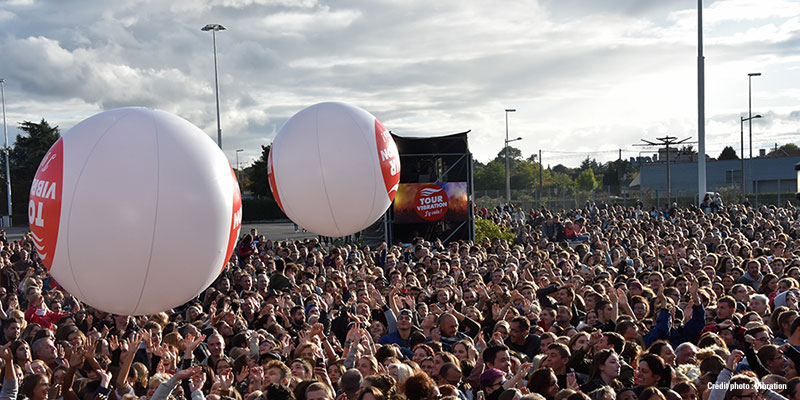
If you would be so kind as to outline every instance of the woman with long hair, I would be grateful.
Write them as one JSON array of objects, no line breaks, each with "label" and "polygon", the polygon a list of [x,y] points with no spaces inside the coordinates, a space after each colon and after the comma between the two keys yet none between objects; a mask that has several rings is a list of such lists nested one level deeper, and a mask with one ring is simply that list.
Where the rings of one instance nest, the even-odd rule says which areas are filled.
[{"label": "woman with long hair", "polygon": [[30,347],[26,341],[20,340],[16,340],[11,343],[10,348],[12,355],[13,355],[15,364],[23,368],[24,371],[30,368],[30,364],[32,361]]},{"label": "woman with long hair", "polygon": [[20,393],[27,397],[30,400],[47,400],[49,395],[50,385],[48,377],[42,374],[32,374],[25,377],[20,387]]},{"label": "woman with long hair", "polygon": [[421,344],[416,345],[413,349],[413,355],[412,360],[418,364],[422,365],[421,364],[425,359],[429,357],[433,357],[435,353],[431,347],[426,344]]},{"label": "woman with long hair", "polygon": [[663,340],[658,340],[653,342],[648,349],[647,353],[654,354],[660,356],[664,360],[666,364],[670,366],[674,366],[676,356],[673,348],[667,341]]},{"label": "woman with long hair", "polygon": [[361,373],[363,377],[374,375],[379,373],[378,368],[378,364],[377,359],[373,356],[368,355],[364,355],[357,361],[356,367]]},{"label": "woman with long hair", "polygon": [[611,349],[604,349],[597,353],[593,358],[590,370],[589,382],[581,386],[581,390],[585,393],[590,393],[596,389],[604,386],[608,386],[615,390],[621,389],[622,385],[617,379],[620,376],[621,366],[618,355]]},{"label": "woman with long hair", "polygon": [[435,399],[438,392],[436,383],[425,373],[417,373],[407,378],[404,383],[400,387],[400,392],[404,395],[407,400],[416,400]]},{"label": "woman with long hair", "polygon": [[528,381],[527,386],[528,390],[532,393],[539,393],[547,400],[554,400],[556,394],[559,390],[558,382],[555,374],[552,368],[548,367],[544,367],[536,370],[532,373]]},{"label": "woman with long hair", "polygon": [[771,299],[776,294],[778,287],[778,281],[779,279],[777,275],[770,273],[764,275],[762,280],[758,288],[757,293],[766,295]]},{"label": "woman with long hair", "polygon": [[638,365],[638,369],[635,377],[637,386],[633,390],[640,395],[644,389],[650,387],[658,387],[667,388],[671,387],[672,375],[672,370],[660,356],[650,353],[642,355]]}]

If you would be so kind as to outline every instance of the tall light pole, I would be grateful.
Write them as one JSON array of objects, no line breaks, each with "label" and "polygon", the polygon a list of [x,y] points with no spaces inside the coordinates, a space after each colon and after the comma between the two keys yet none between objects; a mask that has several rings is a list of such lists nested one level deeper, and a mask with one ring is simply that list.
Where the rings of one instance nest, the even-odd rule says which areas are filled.
[{"label": "tall light pole", "polygon": [[217,54],[216,49],[216,42],[215,35],[217,31],[222,31],[228,29],[220,24],[208,24],[200,29],[203,31],[211,31],[212,33],[213,48],[214,60],[215,82],[216,109],[217,125],[217,139],[218,145],[222,150],[222,134],[220,122],[219,90],[218,79]]},{"label": "tall light pole", "polygon": [[5,101],[4,90],[5,78],[0,78],[0,92],[2,95],[2,103],[3,123],[5,143],[4,148],[6,167],[7,202],[8,206],[8,215],[6,223],[11,227],[12,209],[11,180],[10,173],[9,148],[6,118]]},{"label": "tall light pole", "polygon": [[[505,118],[506,132],[504,145],[505,155],[505,176],[506,180],[505,184],[506,192],[506,199],[507,203],[511,203],[510,178],[509,156],[508,151],[508,143],[510,142],[508,138],[508,113],[517,111],[515,109],[505,109]],[[518,138],[517,140],[522,138]]]},{"label": "tall light pole", "polygon": [[235,150],[236,157],[237,171],[237,180],[239,175],[240,170],[239,155],[240,152],[244,151],[244,149],[239,149]]},{"label": "tall light pole", "polygon": [[745,183],[744,156],[744,151],[743,142],[744,144],[743,135],[743,122],[747,121],[751,121],[752,119],[763,118],[760,114],[746,118],[744,117],[740,117],[740,134],[741,158],[740,156],[741,164],[741,176],[742,198],[742,202],[746,201],[746,187]]},{"label": "tall light pole", "polygon": [[761,76],[761,73],[748,73],[748,110],[749,132],[749,154],[748,169],[752,180],[752,160],[753,156],[752,147],[752,118],[753,120],[752,111],[752,95],[751,97],[752,89],[751,91],[752,83],[752,76]]},{"label": "tall light pole", "polygon": [[704,96],[704,67],[703,44],[703,31],[702,16],[703,4],[702,0],[698,0],[697,4],[698,12],[698,53],[697,60],[698,82],[698,163],[698,204],[702,203],[705,194],[707,190],[707,182],[705,138]]}]

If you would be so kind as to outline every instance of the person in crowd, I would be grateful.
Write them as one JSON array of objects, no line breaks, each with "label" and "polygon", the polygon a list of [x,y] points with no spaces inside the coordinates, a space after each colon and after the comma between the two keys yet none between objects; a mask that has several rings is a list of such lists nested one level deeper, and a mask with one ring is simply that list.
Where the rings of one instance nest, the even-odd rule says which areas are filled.
[{"label": "person in crowd", "polygon": [[[374,247],[316,239],[272,240],[256,230],[242,236],[218,280],[189,303],[151,316],[110,315],[85,305],[54,283],[37,254],[30,234],[14,240],[0,232],[0,324],[4,376],[1,399],[92,399],[110,398],[271,400],[275,399],[350,400],[451,399],[646,400],[752,400],[759,395],[753,379],[787,386],[786,391],[763,393],[769,400],[800,399],[797,372],[800,365],[800,208],[785,206],[722,205],[711,194],[702,207],[651,208],[643,203],[630,206],[587,203],[584,207],[570,210],[532,209],[529,213],[516,206],[481,208],[476,216],[506,227],[513,237],[480,237],[475,241],[446,241],[417,236],[411,243],[382,243]],[[741,383],[736,390],[720,391],[713,383]]]}]

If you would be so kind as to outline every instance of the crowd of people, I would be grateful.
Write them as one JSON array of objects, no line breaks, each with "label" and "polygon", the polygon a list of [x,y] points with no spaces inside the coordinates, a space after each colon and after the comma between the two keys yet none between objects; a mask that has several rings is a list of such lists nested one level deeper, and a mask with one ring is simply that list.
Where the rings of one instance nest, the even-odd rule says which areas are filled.
[{"label": "crowd of people", "polygon": [[253,230],[243,236],[234,255],[216,282],[195,299],[176,309],[149,316],[111,315],[86,306],[59,287],[42,266],[29,237],[10,241],[1,233],[0,348],[4,376],[0,400],[30,399],[101,400],[109,399],[310,400],[479,400],[724,400],[800,400],[800,321],[797,317],[800,274],[800,208],[736,205],[710,210],[674,206],[665,212],[613,205],[591,204],[572,210],[519,210],[508,204],[475,213],[514,233],[513,241],[482,237],[477,243],[416,240],[409,244],[370,246],[322,244],[316,239],[276,242]]}]

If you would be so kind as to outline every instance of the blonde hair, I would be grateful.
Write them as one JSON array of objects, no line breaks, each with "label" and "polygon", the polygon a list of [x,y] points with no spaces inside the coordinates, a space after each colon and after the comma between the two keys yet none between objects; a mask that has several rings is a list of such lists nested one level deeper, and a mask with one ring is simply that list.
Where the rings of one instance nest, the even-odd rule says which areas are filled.
[{"label": "blonde hair", "polygon": [[184,351],[182,343],[183,339],[179,332],[175,331],[176,332],[171,332],[164,336],[162,341],[176,348],[180,351]]},{"label": "blonde hair", "polygon": [[131,367],[136,373],[136,382],[143,386],[149,386],[148,379],[147,380],[148,374],[148,369],[143,363],[139,362],[134,362]]},{"label": "blonde hair", "polygon": [[314,343],[306,341],[307,342],[303,342],[298,345],[294,352],[295,358],[301,358],[302,353],[308,348],[310,347],[315,354],[320,350],[319,346]]},{"label": "blonde hair", "polygon": [[169,316],[164,312],[158,312],[160,313],[152,314],[148,321],[152,321],[158,324],[161,328],[162,329],[166,326],[169,321]]}]

